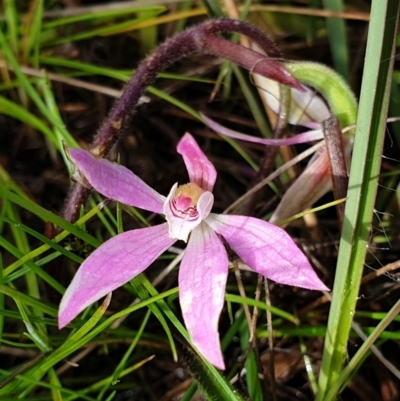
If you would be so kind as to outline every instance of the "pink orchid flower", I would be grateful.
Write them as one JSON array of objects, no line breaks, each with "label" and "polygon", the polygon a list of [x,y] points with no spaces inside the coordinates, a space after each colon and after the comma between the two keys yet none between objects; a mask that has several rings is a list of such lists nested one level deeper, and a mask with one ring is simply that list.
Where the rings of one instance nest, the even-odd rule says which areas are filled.
[{"label": "pink orchid flower", "polygon": [[[332,188],[329,159],[326,147],[324,146],[312,157],[307,167],[288,189],[283,196],[280,202],[271,216],[270,223],[274,224],[278,224],[292,216],[309,208]],[[237,131],[232,130],[219,124],[201,113],[204,122],[215,132],[221,135],[235,139],[270,146],[284,146],[295,145],[312,141],[323,139],[322,127],[302,133],[290,138],[278,139],[268,139],[251,136]],[[350,154],[351,146],[346,147],[348,158]]]},{"label": "pink orchid flower", "polygon": [[152,264],[158,257],[179,239],[188,243],[180,266],[179,279],[180,303],[184,320],[192,342],[203,356],[218,368],[225,369],[218,334],[218,320],[223,307],[229,260],[221,236],[242,260],[254,271],[279,283],[317,290],[328,290],[319,279],[306,258],[288,234],[282,229],[262,220],[244,216],[211,214],[214,199],[212,192],[216,179],[216,170],[190,134],[185,134],[176,149],[183,157],[191,182],[181,185],[175,184],[166,198],[152,189],[128,169],[104,159],[98,159],[88,152],[80,149],[70,149],[70,158],[90,185],[105,196],[129,205],[165,215],[167,221],[160,225],[125,232],[110,239],[97,249],[84,261],[62,299],[59,312],[59,328],[64,327],[84,309],[110,292],[128,282]]},{"label": "pink orchid flower", "polygon": [[[308,88],[304,87],[304,92],[291,88],[291,105],[288,120],[290,124],[304,126],[311,129],[293,137],[281,139],[269,139],[251,136],[230,129],[219,124],[201,113],[204,121],[212,130],[221,135],[235,139],[270,146],[288,146],[324,139],[321,123],[332,115],[325,103]],[[332,189],[332,182],[330,170],[329,156],[325,145],[312,157],[306,168],[285,193],[270,219],[270,223],[277,224],[309,208],[323,196]],[[252,75],[259,87],[264,101],[275,113],[279,112],[280,95],[279,90],[279,84],[275,81],[263,77],[257,74]],[[344,137],[343,142],[348,163],[352,147],[352,140]]]}]

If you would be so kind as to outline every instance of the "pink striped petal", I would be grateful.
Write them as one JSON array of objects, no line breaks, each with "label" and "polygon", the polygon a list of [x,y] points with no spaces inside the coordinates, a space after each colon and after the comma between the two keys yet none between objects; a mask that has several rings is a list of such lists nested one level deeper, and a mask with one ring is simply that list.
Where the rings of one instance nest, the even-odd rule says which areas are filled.
[{"label": "pink striped petal", "polygon": [[163,205],[166,198],[159,194],[138,177],[131,171],[125,167],[109,161],[105,159],[98,159],[89,152],[81,149],[69,148],[70,160],[72,161],[94,189],[108,198],[119,201],[122,203],[157,213],[163,213]]},{"label": "pink striped petal", "polygon": [[82,264],[63,297],[59,308],[59,327],[62,328],[66,325],[88,306],[115,289],[123,285],[143,271],[161,254],[176,241],[168,237],[168,225],[165,223],[157,226],[129,231],[118,235],[107,241],[90,255]]},{"label": "pink striped petal", "polygon": [[282,229],[274,225],[259,219],[242,216],[210,214],[205,222],[219,234],[223,236],[231,247],[244,262],[252,269],[258,273],[278,283],[316,290],[328,290],[317,276],[307,259],[288,234]]},{"label": "pink striped petal", "polygon": [[256,137],[249,135],[244,134],[237,131],[232,130],[217,123],[203,114],[200,113],[206,124],[214,131],[221,135],[223,135],[231,138],[249,142],[261,144],[269,146],[286,146],[299,144],[312,141],[319,140],[323,139],[323,133],[321,128],[303,133],[298,134],[294,137],[283,139],[268,139]]},{"label": "pink striped petal", "polygon": [[190,133],[186,133],[179,142],[177,148],[177,152],[182,155],[189,175],[190,181],[191,182],[195,183],[203,189],[207,191],[212,191],[216,180],[217,174],[215,168],[202,151]]},{"label": "pink striped petal", "polygon": [[224,369],[224,363],[219,341],[218,326],[219,317],[224,303],[224,298],[228,269],[228,260],[226,250],[217,235],[206,224],[202,223],[192,233],[180,267],[179,280],[180,302],[184,320],[192,342],[204,357],[219,369]]},{"label": "pink striped petal", "polygon": [[326,147],[322,147],[319,151],[313,158],[309,164],[303,172],[289,188],[284,195],[270,219],[271,223],[276,224],[281,222],[292,216],[308,209],[332,188],[332,184],[329,161],[328,155]]}]

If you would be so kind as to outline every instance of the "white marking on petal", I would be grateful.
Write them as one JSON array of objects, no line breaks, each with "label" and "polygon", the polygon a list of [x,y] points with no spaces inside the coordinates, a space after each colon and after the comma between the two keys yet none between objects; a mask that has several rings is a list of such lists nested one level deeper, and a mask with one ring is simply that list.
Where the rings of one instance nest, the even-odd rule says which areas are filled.
[{"label": "white marking on petal", "polygon": [[193,292],[189,290],[182,293],[180,295],[180,301],[182,312],[184,313],[188,312],[191,308],[193,299]]}]

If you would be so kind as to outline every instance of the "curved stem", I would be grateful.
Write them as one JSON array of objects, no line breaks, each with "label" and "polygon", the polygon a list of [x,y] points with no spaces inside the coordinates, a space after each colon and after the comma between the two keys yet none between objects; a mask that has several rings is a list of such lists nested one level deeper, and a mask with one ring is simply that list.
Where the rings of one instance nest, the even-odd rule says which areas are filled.
[{"label": "curved stem", "polygon": [[[131,79],[126,86],[120,99],[116,102],[107,119],[100,128],[89,149],[97,157],[105,157],[113,145],[124,133],[137,109],[139,100],[146,90],[155,80],[158,74],[163,71],[182,58],[198,53],[206,53],[225,58],[249,70],[278,81],[286,85],[302,90],[301,85],[282,64],[252,50],[214,35],[221,32],[233,32],[245,35],[260,46],[264,52],[273,57],[280,57],[280,53],[270,38],[263,32],[251,24],[241,21],[229,19],[217,19],[198,25],[183,32],[168,40],[161,45],[142,62]],[[78,218],[80,206],[85,203],[90,192],[79,184],[75,183],[65,204],[63,216],[66,220],[72,222]]]}]

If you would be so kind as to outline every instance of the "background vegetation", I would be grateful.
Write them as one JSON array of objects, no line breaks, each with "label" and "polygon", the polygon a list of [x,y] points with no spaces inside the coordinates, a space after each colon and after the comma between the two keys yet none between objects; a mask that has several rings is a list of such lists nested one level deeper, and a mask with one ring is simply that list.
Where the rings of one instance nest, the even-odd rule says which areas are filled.
[{"label": "background vegetation", "polygon": [[[301,2],[225,1],[133,1],[105,3],[79,0],[5,0],[0,7],[0,265],[0,399],[63,400],[184,400],[213,399],[290,400],[335,399],[340,392],[340,400],[397,400],[400,396],[398,295],[399,215],[399,161],[400,125],[386,124],[387,108],[392,116],[399,116],[400,74],[396,55],[398,0]],[[263,29],[274,39],[287,60],[316,61],[333,67],[348,83],[360,101],[348,197],[342,233],[332,206],[292,222],[287,229],[306,252],[324,282],[334,291],[331,296],[270,283],[266,297],[255,274],[243,271],[240,286],[232,273],[228,283],[225,308],[219,328],[228,370],[222,375],[192,353],[184,340],[176,288],[180,249],[174,247],[141,276],[114,293],[107,312],[95,304],[61,332],[57,327],[57,309],[61,296],[84,257],[115,233],[155,223],[154,216],[109,201],[103,206],[101,196],[94,193],[76,225],[59,218],[70,184],[70,169],[61,145],[86,147],[140,60],[166,38],[196,23],[220,16],[242,17]],[[199,115],[200,111],[230,127],[257,136],[270,136],[273,125],[247,72],[213,57],[202,55],[185,59],[159,78],[142,103],[129,131],[111,152],[160,193],[166,194],[174,182],[186,182],[185,169],[174,147],[185,131],[193,133],[218,170],[215,209],[221,212],[253,186],[266,149],[259,145],[224,140],[205,126]],[[263,189],[251,213],[260,218],[269,218],[292,179],[306,166],[300,164]],[[276,168],[304,149],[305,145],[280,151],[275,163]],[[246,310],[258,316],[253,347],[248,348],[250,331],[245,316]],[[334,199],[330,193],[317,203],[324,206]],[[300,133],[301,128],[288,126],[287,134]],[[234,384],[228,387],[223,376]]]}]

